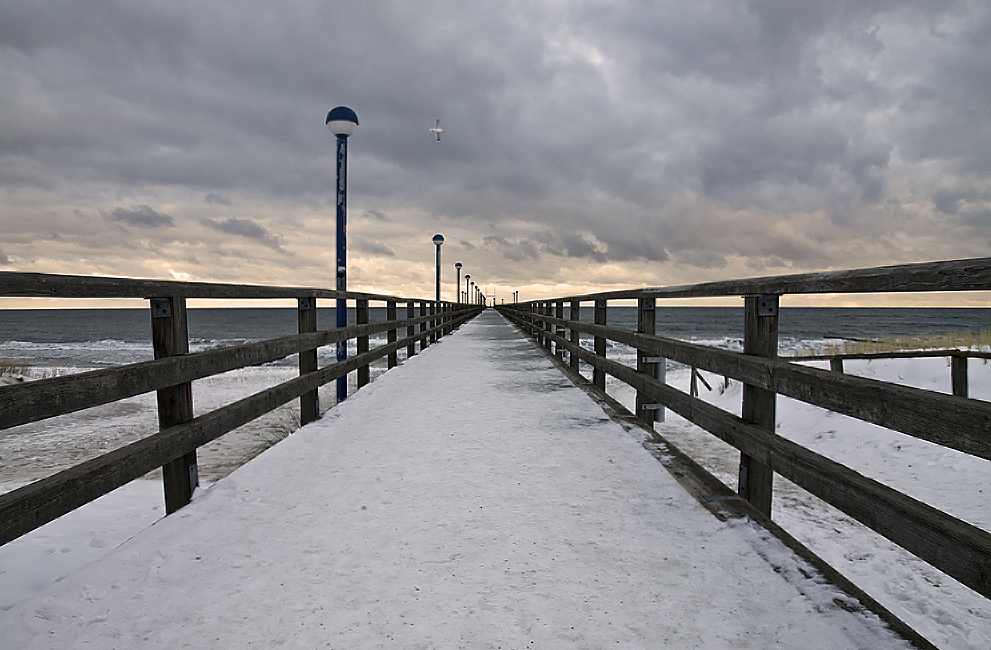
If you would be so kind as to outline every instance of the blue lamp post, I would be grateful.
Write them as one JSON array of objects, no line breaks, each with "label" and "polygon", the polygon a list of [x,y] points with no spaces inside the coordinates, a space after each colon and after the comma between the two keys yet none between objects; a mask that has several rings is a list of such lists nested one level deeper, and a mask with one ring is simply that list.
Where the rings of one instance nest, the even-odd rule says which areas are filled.
[{"label": "blue lamp post", "polygon": [[440,234],[438,234],[433,237],[433,242],[436,247],[436,272],[435,295],[435,300],[440,303],[441,283],[441,246],[444,242],[444,237]]},{"label": "blue lamp post", "polygon": [[[346,243],[347,165],[347,140],[354,132],[359,123],[356,113],[348,107],[338,106],[327,113],[326,123],[330,130],[337,138],[336,170],[337,174],[336,209],[336,276],[337,280],[336,289],[343,292],[347,290],[346,272],[347,268]],[[338,297],[336,304],[336,320],[338,329],[347,327],[347,299]],[[339,403],[347,397],[347,375],[337,379],[337,399]],[[344,361],[347,357],[347,341],[342,341],[337,343],[337,361]]]}]

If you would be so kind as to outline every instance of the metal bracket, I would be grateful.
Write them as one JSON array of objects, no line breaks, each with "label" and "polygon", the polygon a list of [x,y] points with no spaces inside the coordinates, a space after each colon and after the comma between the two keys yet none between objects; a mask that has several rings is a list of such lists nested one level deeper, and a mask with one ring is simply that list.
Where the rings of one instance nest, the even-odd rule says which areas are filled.
[{"label": "metal bracket", "polygon": [[641,360],[645,363],[665,363],[666,359],[665,357],[645,357]]},{"label": "metal bracket", "polygon": [[298,308],[300,311],[312,309],[312,305],[313,299],[308,297],[298,298]]},{"label": "metal bracket", "polygon": [[198,486],[198,463],[194,463],[187,466],[188,473],[190,492],[191,494]]},{"label": "metal bracket", "polygon": [[703,495],[702,498],[707,502],[737,501],[742,500],[741,496],[737,494],[730,495]]},{"label": "metal bracket", "polygon": [[172,316],[171,303],[171,299],[167,298],[152,298],[150,300],[152,313],[152,318],[167,318]]},{"label": "metal bracket", "polygon": [[651,404],[642,404],[640,408],[645,411],[652,411],[661,410],[666,407],[662,404],[653,403]]},{"label": "metal bracket", "polygon": [[651,311],[655,310],[656,304],[654,300],[645,300],[642,305],[642,309],[645,311]]},{"label": "metal bracket", "polygon": [[762,317],[771,317],[778,316],[779,306],[779,295],[761,295],[757,301],[757,316]]}]

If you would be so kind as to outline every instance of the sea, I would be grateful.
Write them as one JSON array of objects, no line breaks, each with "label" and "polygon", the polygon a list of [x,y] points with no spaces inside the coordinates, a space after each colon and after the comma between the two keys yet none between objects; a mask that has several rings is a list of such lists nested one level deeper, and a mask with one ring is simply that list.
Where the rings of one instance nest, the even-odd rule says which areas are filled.
[{"label": "sea", "polygon": [[[24,361],[34,367],[84,369],[101,368],[153,359],[150,312],[142,309],[77,309],[69,310],[0,310],[0,359]],[[779,319],[779,354],[808,349],[825,341],[874,339],[898,336],[933,335],[964,331],[977,333],[991,328],[991,308],[807,308],[782,308]],[[191,352],[295,334],[297,326],[296,310],[275,308],[193,308],[187,312]],[[736,307],[658,307],[656,314],[656,334],[731,349],[742,347],[743,312]],[[637,316],[635,307],[609,307],[607,324],[635,331]],[[336,320],[334,308],[318,309],[318,328],[332,328]],[[385,321],[385,308],[370,308],[370,322]],[[579,320],[592,321],[592,308],[582,308]],[[334,350],[325,347],[319,353],[329,360]],[[290,357],[273,365],[295,365],[296,361]],[[385,341],[385,333],[371,339],[372,343]],[[354,309],[349,310],[349,324],[355,323]],[[566,307],[565,318],[571,317]]]},{"label": "sea", "polygon": [[[77,309],[69,310],[0,310],[0,360],[18,365],[20,373],[30,380],[139,362],[153,359],[150,312],[143,309]],[[149,394],[41,422],[0,430],[0,492],[37,479],[153,433],[157,428],[155,395]],[[841,339],[871,339],[968,331],[978,333],[991,327],[991,308],[802,308],[782,308],[779,319],[779,355],[803,353]],[[194,352],[294,334],[297,330],[297,312],[290,308],[191,308],[188,312],[190,348]],[[200,475],[206,481],[219,479],[298,427],[298,407],[293,402],[201,448]],[[741,308],[727,307],[657,307],[656,334],[733,350],[742,350],[743,316]],[[245,368],[193,383],[194,413],[199,415],[289,379],[298,373],[295,356],[260,366]],[[636,330],[636,307],[609,307],[608,325]],[[635,350],[610,342],[607,357],[635,366]],[[333,308],[318,309],[318,328],[333,328],[337,318]],[[320,403],[323,410],[335,405],[333,383],[320,390]],[[334,363],[334,345],[318,350],[319,365]],[[385,321],[385,308],[370,308],[370,322]],[[387,370],[384,358],[370,368],[373,379]],[[370,346],[385,344],[386,333],[371,337]],[[592,307],[581,310],[580,320],[592,321]],[[351,372],[349,393],[355,389],[355,375]],[[581,345],[591,348],[592,340],[585,336]],[[405,360],[405,348],[398,353],[400,363]],[[354,309],[349,312],[349,323],[355,323]],[[353,340],[349,354],[355,353]]]}]

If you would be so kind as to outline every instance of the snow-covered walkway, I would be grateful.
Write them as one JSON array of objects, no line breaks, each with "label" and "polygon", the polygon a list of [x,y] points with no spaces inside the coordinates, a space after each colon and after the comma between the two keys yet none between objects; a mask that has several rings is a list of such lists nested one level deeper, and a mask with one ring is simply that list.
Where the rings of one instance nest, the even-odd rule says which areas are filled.
[{"label": "snow-covered walkway", "polygon": [[694,500],[642,446],[491,309],[450,336],[385,375],[198,496],[191,505],[150,527],[106,556],[0,616],[0,645],[6,648],[412,648],[435,649],[476,648],[678,648],[906,648],[875,619],[837,606],[838,590],[811,580],[789,580],[799,562],[775,540],[747,521],[720,522]]}]

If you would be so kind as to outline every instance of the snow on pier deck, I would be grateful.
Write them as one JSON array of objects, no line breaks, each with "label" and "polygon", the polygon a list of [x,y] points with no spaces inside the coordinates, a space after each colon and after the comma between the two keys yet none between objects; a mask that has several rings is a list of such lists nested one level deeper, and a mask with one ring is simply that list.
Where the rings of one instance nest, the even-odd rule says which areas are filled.
[{"label": "snow on pier deck", "polygon": [[741,520],[721,522],[694,500],[638,442],[492,310],[380,378],[197,497],[191,505],[153,525],[109,554],[0,617],[0,646],[14,648],[424,648],[804,648],[908,648],[872,616],[848,612],[833,602],[843,596],[830,585],[785,580],[798,560],[754,524]]}]

